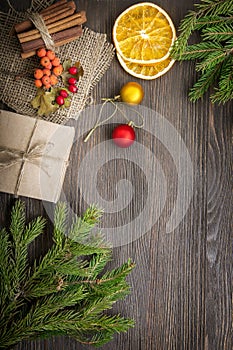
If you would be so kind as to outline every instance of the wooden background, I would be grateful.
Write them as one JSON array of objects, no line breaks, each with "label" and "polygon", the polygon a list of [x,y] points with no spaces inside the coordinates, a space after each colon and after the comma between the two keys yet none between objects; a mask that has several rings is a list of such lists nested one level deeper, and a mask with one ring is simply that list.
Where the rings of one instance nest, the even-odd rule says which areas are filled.
[{"label": "wooden background", "polygon": [[[132,294],[114,306],[114,311],[135,319],[136,326],[125,334],[116,335],[113,342],[103,346],[104,350],[112,349],[133,350],[231,350],[231,274],[232,262],[231,249],[232,237],[230,229],[232,212],[231,177],[232,167],[231,150],[232,104],[228,103],[224,106],[213,106],[206,95],[202,101],[193,104],[188,101],[187,92],[196,78],[193,63],[177,63],[165,76],[153,81],[143,81],[133,78],[123,71],[115,57],[111,66],[94,90],[93,96],[96,101],[102,96],[113,96],[118,93],[122,85],[131,80],[138,81],[142,84],[145,91],[144,105],[153,109],[165,116],[180,134],[191,156],[194,172],[194,190],[190,206],[183,221],[171,234],[166,234],[165,225],[170,215],[176,197],[177,177],[176,170],[169,154],[154,138],[147,138],[146,131],[141,131],[140,142],[147,140],[147,146],[151,148],[160,162],[167,177],[168,195],[165,207],[159,219],[152,229],[135,242],[114,249],[112,267],[119,265],[130,257],[137,263],[136,267],[128,279],[132,287]],[[130,0],[79,0],[77,8],[87,10],[88,26],[93,29],[107,34],[110,41],[114,21],[119,14],[129,6],[137,2]],[[121,164],[107,164],[114,169],[114,180],[108,178],[99,188],[100,192],[106,190],[110,200],[118,178],[130,176],[135,188],[135,196],[125,215],[136,215],[133,205],[142,210],[142,193],[136,189],[141,186],[139,169],[131,171],[130,164],[123,160]],[[91,349],[91,347],[78,344],[74,340],[66,338],[59,338],[44,341],[24,342],[14,350],[58,350]],[[156,4],[160,5],[169,13],[177,28],[180,20],[193,5],[193,0],[156,0]],[[71,190],[76,183],[77,174],[69,169],[64,184],[64,188],[72,208],[80,215],[86,206],[81,197]],[[1,208],[0,215],[1,226],[8,223],[11,206],[14,200],[11,195],[0,193]],[[26,204],[28,218],[46,214],[42,202],[34,199],[23,198]],[[31,255],[39,256],[51,243],[51,227],[31,248]],[[93,147],[97,140],[103,140],[108,132],[97,130],[88,147]],[[77,142],[72,153],[75,158],[75,165],[77,170],[81,156],[80,143]],[[119,216],[113,215],[111,219],[111,225],[118,225]],[[6,3],[1,1],[1,8],[7,8]],[[92,173],[87,180],[87,187],[92,179]],[[129,217],[124,217],[120,219],[128,221]],[[27,4],[26,0],[20,4]]]}]

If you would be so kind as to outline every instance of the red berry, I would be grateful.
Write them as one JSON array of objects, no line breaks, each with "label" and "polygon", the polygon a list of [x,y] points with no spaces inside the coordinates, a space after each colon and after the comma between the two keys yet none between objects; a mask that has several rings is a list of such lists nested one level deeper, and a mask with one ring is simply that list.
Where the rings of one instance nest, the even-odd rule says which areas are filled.
[{"label": "red berry", "polygon": [[77,91],[77,87],[75,85],[71,84],[68,86],[69,91],[73,93],[76,93]]},{"label": "red berry", "polygon": [[59,95],[63,97],[63,98],[67,98],[68,96],[68,92],[66,90],[62,89],[61,91],[60,89]]},{"label": "red berry", "polygon": [[68,83],[72,85],[75,85],[77,83],[77,79],[73,77],[71,77],[68,79]]},{"label": "red berry", "polygon": [[65,101],[64,102],[64,97],[60,95],[59,94],[56,98],[56,103],[59,105],[63,105]]},{"label": "red berry", "polygon": [[73,66],[68,69],[70,70],[68,70],[71,75],[73,75],[77,74],[78,70],[77,67]]}]

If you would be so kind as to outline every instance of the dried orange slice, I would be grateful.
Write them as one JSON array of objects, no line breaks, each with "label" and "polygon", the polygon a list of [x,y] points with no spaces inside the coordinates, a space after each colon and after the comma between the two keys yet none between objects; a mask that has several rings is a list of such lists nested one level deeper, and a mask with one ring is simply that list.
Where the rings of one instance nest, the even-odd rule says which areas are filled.
[{"label": "dried orange slice", "polygon": [[152,3],[145,2],[133,5],[120,14],[116,20],[113,29],[113,40],[117,51],[125,61],[128,61],[139,64],[153,64],[166,59],[169,55],[169,51],[176,37],[175,28],[171,19],[167,13],[160,7]]},{"label": "dried orange slice", "polygon": [[156,79],[166,73],[173,65],[175,61],[175,60],[169,57],[166,59],[160,62],[158,62],[152,65],[143,65],[128,61],[125,61],[117,52],[117,57],[119,61],[119,62],[124,69],[126,71],[133,76],[143,79],[148,80]]}]

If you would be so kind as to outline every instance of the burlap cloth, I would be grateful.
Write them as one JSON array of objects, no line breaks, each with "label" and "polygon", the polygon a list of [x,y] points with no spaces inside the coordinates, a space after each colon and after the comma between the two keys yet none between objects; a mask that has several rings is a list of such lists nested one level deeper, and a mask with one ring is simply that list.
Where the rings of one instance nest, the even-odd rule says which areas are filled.
[{"label": "burlap cloth", "polygon": [[[18,13],[11,8],[8,13],[0,13],[0,99],[7,105],[19,113],[34,117],[37,116],[36,110],[32,108],[30,101],[35,97],[37,89],[34,85],[33,80],[29,78],[22,78],[16,81],[15,75],[20,74],[38,67],[39,62],[37,57],[33,57],[23,60],[20,55],[20,45],[15,35],[12,35],[12,29],[16,23],[20,22],[26,18],[26,13]],[[70,108],[64,109],[60,109],[55,113],[47,117],[42,118],[60,124],[65,123],[69,118],[77,119],[79,114],[88,103],[90,103],[91,92],[93,88],[101,78],[110,65],[114,54],[114,49],[112,44],[108,42],[105,34],[97,33],[85,27],[82,36],[78,39],[61,47],[58,54],[62,61],[69,59],[74,63],[79,60],[84,70],[84,74],[78,83],[78,93],[73,95]],[[41,9],[50,5],[53,1],[32,0],[31,10],[38,13]]]}]

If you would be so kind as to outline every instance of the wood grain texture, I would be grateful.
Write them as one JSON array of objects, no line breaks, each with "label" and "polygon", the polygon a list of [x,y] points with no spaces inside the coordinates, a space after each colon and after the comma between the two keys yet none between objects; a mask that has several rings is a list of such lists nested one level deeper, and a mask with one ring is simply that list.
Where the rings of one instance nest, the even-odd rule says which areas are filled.
[{"label": "wood grain texture", "polygon": [[[229,103],[223,107],[211,106],[208,96],[194,104],[188,101],[187,92],[196,78],[193,63],[187,62],[176,64],[166,75],[154,81],[141,81],[131,77],[122,70],[115,57],[110,68],[93,91],[93,98],[99,103],[101,97],[110,97],[116,95],[123,84],[131,80],[141,82],[145,91],[143,105],[155,110],[169,121],[176,129],[185,143],[192,161],[194,178],[192,199],[185,217],[177,228],[171,233],[166,233],[166,224],[171,214],[177,195],[177,171],[171,156],[162,143],[150,133],[142,129],[138,135],[138,141],[150,149],[162,167],[167,183],[167,196],[165,205],[158,221],[154,225],[151,217],[151,230],[135,241],[113,250],[113,260],[109,266],[114,267],[131,257],[136,263],[136,267],[128,279],[132,287],[132,293],[123,301],[116,303],[113,311],[135,319],[136,327],[125,334],[116,335],[114,341],[102,347],[103,350],[226,350],[232,349],[231,334],[231,292],[232,254],[231,250],[232,238],[232,194],[231,177],[232,172],[231,143],[233,106]],[[124,160],[108,162],[99,172],[98,191],[108,201],[114,200],[116,193],[116,186],[119,179],[126,178],[134,185],[134,195],[128,207],[119,213],[105,215],[103,219],[110,227],[127,222],[139,214],[146,202],[148,191],[155,191],[155,188],[149,188],[140,168]],[[64,185],[65,194],[73,210],[80,214],[87,206],[78,187],[77,178],[78,170],[84,155],[100,142],[108,138],[111,131],[111,125],[97,129],[87,146],[83,146],[82,140],[77,140],[72,151],[71,165],[68,169]],[[139,1],[127,0],[81,0],[77,2],[77,9],[87,11],[88,27],[107,34],[110,41],[112,27],[116,17],[129,6]],[[57,338],[44,341],[25,342],[15,347],[15,350],[81,350],[94,348],[78,344],[69,338]],[[177,28],[180,20],[193,5],[193,0],[159,0],[155,2],[169,12]],[[8,224],[10,209],[14,200],[12,196],[0,193],[1,210],[0,215],[1,225]],[[31,256],[43,253],[51,243],[51,225],[46,233],[35,242],[30,251]],[[38,215],[47,215],[42,203],[36,200],[25,198],[28,219]],[[85,186],[92,186],[92,173],[86,180]],[[150,166],[151,159],[145,158],[145,169]],[[183,187],[184,199],[189,189]],[[142,222],[138,230],[143,230]],[[150,206],[156,206],[155,200]]]}]

